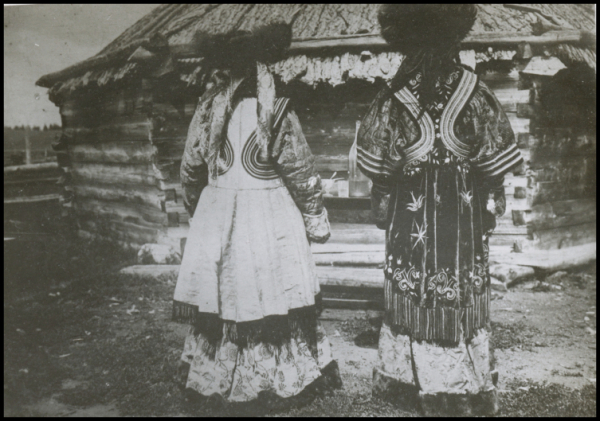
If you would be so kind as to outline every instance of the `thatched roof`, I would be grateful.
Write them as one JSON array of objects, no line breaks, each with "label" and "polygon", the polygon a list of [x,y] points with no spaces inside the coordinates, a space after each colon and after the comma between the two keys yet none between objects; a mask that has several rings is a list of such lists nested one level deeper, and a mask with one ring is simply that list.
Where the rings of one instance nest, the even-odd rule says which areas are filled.
[{"label": "thatched roof", "polygon": [[[82,79],[95,80],[99,78],[105,81],[123,73],[122,69],[130,55],[139,47],[144,45],[152,35],[159,34],[167,39],[171,53],[181,59],[195,56],[189,46],[193,36],[198,31],[221,33],[234,29],[249,30],[257,25],[279,19],[289,20],[297,12],[293,27],[292,55],[302,57],[307,51],[322,52],[327,48],[339,50],[336,54],[323,54],[333,60],[342,60],[344,54],[356,53],[356,49],[385,48],[386,44],[379,35],[379,27],[376,17],[380,4],[170,4],[159,6],[127,30],[95,56],[61,71],[44,76],[36,83],[41,86],[51,87],[60,81],[72,86],[80,84]],[[462,44],[467,47],[492,46],[499,50],[514,51],[520,42],[549,45],[566,45],[559,51],[586,61],[595,68],[595,31],[594,6],[585,4],[534,4],[524,5],[478,4],[478,19],[468,38]],[[593,39],[593,47],[581,43],[590,38],[590,32]],[[394,62],[393,53],[389,53],[385,58]],[[130,66],[125,72],[133,71]]]}]

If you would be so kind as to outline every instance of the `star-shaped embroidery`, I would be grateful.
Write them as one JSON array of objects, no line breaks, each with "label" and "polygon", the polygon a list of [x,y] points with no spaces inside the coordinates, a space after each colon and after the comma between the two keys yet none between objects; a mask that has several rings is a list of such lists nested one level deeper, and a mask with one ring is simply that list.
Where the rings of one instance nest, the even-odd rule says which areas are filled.
[{"label": "star-shaped embroidery", "polygon": [[425,222],[423,224],[420,228],[418,224],[419,223],[414,222],[414,225],[415,223],[417,229],[417,233],[411,233],[411,237],[415,238],[416,239],[415,243],[412,248],[414,249],[414,248],[420,241],[425,247],[425,241],[427,238],[426,234],[427,226]]}]

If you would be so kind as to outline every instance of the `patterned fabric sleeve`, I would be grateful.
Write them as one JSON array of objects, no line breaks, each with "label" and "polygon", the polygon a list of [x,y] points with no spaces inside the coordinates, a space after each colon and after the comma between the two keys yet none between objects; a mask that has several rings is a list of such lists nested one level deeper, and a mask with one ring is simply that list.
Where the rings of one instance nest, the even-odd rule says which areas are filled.
[{"label": "patterned fabric sleeve", "polygon": [[393,100],[387,90],[382,90],[375,98],[368,112],[362,120],[357,139],[357,160],[358,166],[363,173],[373,180],[373,186],[371,192],[371,204],[372,218],[379,229],[386,229],[387,211],[391,188],[390,178],[391,174],[389,167],[385,165],[391,139],[392,132],[389,126],[393,104]]},{"label": "patterned fabric sleeve", "polygon": [[505,175],[523,162],[523,158],[517,146],[514,133],[511,127],[510,123],[499,102],[488,86],[481,81],[470,104],[470,113],[475,140],[474,154],[471,161],[478,175],[483,195],[487,200],[487,210],[493,215],[498,217],[503,215],[506,207],[505,194],[503,184]]},{"label": "patterned fabric sleeve", "polygon": [[476,145],[472,162],[487,185],[491,187],[498,184],[498,180],[502,179],[504,175],[523,162],[523,158],[516,144],[515,136],[508,119],[496,97],[483,82],[479,82],[477,90],[470,104],[475,134]]},{"label": "patterned fabric sleeve", "polygon": [[190,216],[193,217],[201,192],[208,183],[208,167],[202,157],[201,152],[200,137],[198,136],[200,129],[200,113],[197,108],[189,127],[180,169],[180,177],[182,185],[184,205]]},{"label": "patterned fabric sleeve", "polygon": [[315,168],[315,161],[308,144],[303,134],[299,120],[295,112],[290,110],[282,121],[273,147],[272,154],[277,172],[282,178],[291,195],[302,214],[308,238],[312,241],[320,243],[326,242],[330,236],[330,227],[327,212],[323,205],[323,198],[321,180]]}]

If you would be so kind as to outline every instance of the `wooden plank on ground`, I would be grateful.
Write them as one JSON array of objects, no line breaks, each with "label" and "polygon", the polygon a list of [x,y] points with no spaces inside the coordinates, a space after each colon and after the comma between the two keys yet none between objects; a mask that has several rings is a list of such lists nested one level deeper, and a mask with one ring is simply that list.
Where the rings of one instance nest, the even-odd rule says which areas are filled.
[{"label": "wooden plank on ground", "polygon": [[384,250],[379,252],[360,252],[338,253],[326,253],[314,254],[313,257],[316,265],[321,266],[341,266],[364,267],[383,267],[385,256]]},{"label": "wooden plank on ground", "polygon": [[378,229],[375,225],[367,224],[355,224],[333,223],[331,225],[331,236],[329,240],[330,243],[381,244],[385,244],[385,231]]},{"label": "wooden plank on ground", "polygon": [[524,266],[528,266],[548,271],[554,271],[586,264],[590,263],[596,260],[596,242],[555,250],[531,250],[521,253],[500,253],[496,254],[490,259],[497,263],[510,264],[514,264]]},{"label": "wooden plank on ground", "polygon": [[313,254],[332,254],[337,253],[344,254],[342,253],[363,252],[381,252],[385,251],[385,243],[375,244],[368,244],[354,243],[350,244],[338,243],[333,243],[328,241],[326,244],[311,243],[311,250]]},{"label": "wooden plank on ground", "polygon": [[384,274],[382,269],[370,268],[359,268],[337,267],[317,266],[317,274],[320,284],[324,286],[339,286],[359,288],[383,288]]},{"label": "wooden plank on ground", "polygon": [[337,298],[325,298],[325,296],[322,300],[324,308],[346,309],[361,310],[381,310],[383,307],[383,302],[381,302],[370,300],[351,299]]}]

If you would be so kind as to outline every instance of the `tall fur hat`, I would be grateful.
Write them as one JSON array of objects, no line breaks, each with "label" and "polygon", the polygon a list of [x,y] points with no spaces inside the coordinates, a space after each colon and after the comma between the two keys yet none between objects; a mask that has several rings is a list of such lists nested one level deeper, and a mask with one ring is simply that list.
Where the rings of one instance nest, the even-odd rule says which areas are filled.
[{"label": "tall fur hat", "polygon": [[472,28],[476,20],[477,10],[475,4],[385,4],[379,9],[378,18],[381,28],[381,34],[386,41],[400,52],[405,54],[415,52],[420,50],[441,51],[460,43],[466,36]]},{"label": "tall fur hat", "polygon": [[218,66],[229,67],[253,63],[257,61],[265,63],[275,62],[285,57],[285,54],[291,43],[292,35],[291,25],[284,22],[274,22],[257,28],[251,31],[243,31],[237,30],[222,34],[211,35],[204,32],[195,33],[193,43],[196,53],[214,63]]}]

